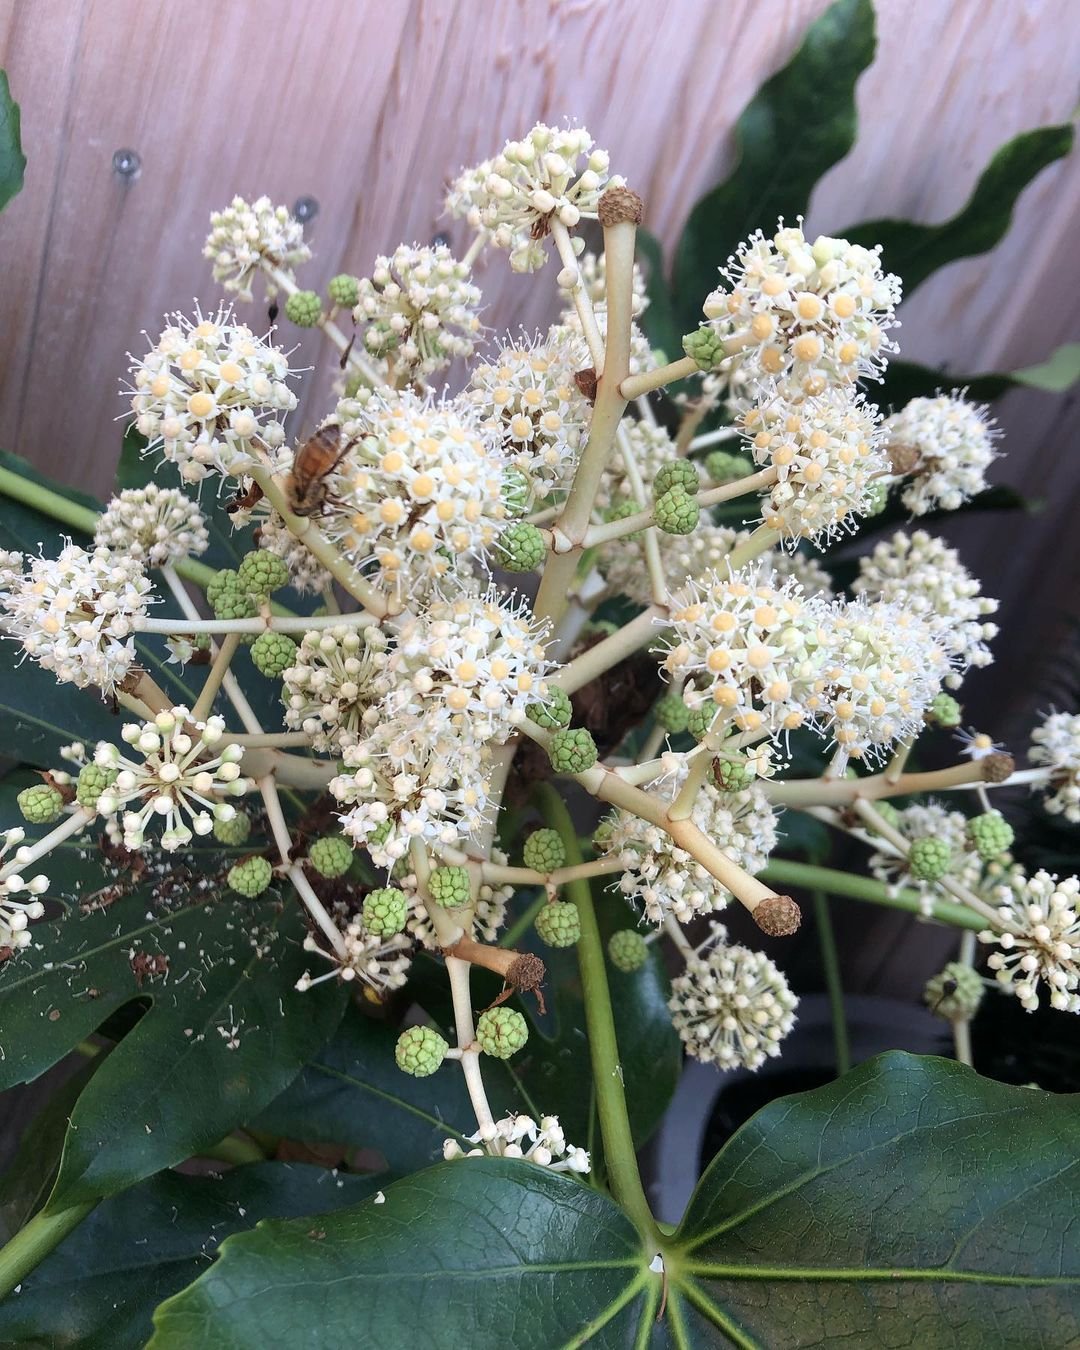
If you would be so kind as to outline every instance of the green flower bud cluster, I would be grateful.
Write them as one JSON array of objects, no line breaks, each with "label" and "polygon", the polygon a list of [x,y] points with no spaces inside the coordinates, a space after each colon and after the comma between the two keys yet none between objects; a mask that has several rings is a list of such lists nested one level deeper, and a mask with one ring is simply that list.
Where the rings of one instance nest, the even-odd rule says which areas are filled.
[{"label": "green flower bud cluster", "polygon": [[406,1029],[399,1037],[395,1049],[395,1058],[398,1068],[411,1076],[426,1077],[436,1072],[441,1065],[449,1048],[447,1041],[433,1028],[422,1026],[414,1026]]},{"label": "green flower bud cluster", "polygon": [[552,685],[548,690],[547,699],[542,703],[530,703],[525,712],[530,722],[535,722],[538,727],[542,727],[547,731],[554,731],[561,727],[568,727],[574,714],[574,709],[570,702],[570,695],[556,685]]},{"label": "green flower bud cluster", "polygon": [[313,842],[308,849],[308,860],[317,873],[329,879],[333,879],[343,876],[350,868],[353,858],[353,849],[344,837],[339,835],[321,837]]},{"label": "green flower bud cluster", "polygon": [[462,866],[438,866],[431,871],[428,885],[431,897],[436,903],[445,908],[459,908],[469,903],[470,894],[470,885],[468,870]]},{"label": "green flower bud cluster", "polygon": [[265,599],[274,591],[280,589],[288,584],[289,576],[288,568],[284,560],[276,554],[261,549],[248,552],[242,560],[237,571],[237,579],[242,589],[261,599]]},{"label": "green flower bud cluster", "polygon": [[563,866],[566,860],[565,846],[557,831],[550,828],[543,828],[535,831],[525,840],[523,851],[524,862],[526,866],[540,872],[549,873]]},{"label": "green flower bud cluster", "polygon": [[16,800],[23,817],[30,823],[36,825],[50,824],[58,818],[63,810],[64,800],[63,794],[55,787],[46,783],[40,783],[25,789],[18,793]]},{"label": "green flower bud cluster", "polygon": [[966,839],[969,848],[976,853],[983,861],[990,862],[996,859],[1010,848],[1015,837],[1013,828],[998,811],[990,811],[970,819],[967,824]]},{"label": "green flower bud cluster", "polygon": [[598,751],[594,740],[588,730],[565,727],[555,732],[550,743],[549,755],[551,764],[558,773],[580,773],[592,767],[598,759]]},{"label": "green flower bud cluster", "polygon": [[704,460],[704,467],[710,482],[720,485],[735,481],[755,473],[755,467],[750,459],[737,453],[718,449],[709,453]]},{"label": "green flower bud cluster", "polygon": [[76,801],[87,810],[96,810],[101,794],[115,781],[118,774],[117,769],[90,763],[83,766],[79,774],[76,787]]},{"label": "green flower bud cluster", "polygon": [[505,528],[496,541],[496,562],[506,570],[515,573],[525,573],[537,570],[547,553],[544,537],[536,526],[524,521],[518,521]]},{"label": "green flower bud cluster", "polygon": [[718,710],[715,704],[710,702],[705,702],[701,706],[688,710],[687,726],[686,728],[696,741],[700,742],[711,728]]},{"label": "green flower bud cluster", "polygon": [[327,286],[327,293],[332,303],[340,308],[353,309],[359,301],[359,279],[349,274],[342,273],[332,277]]},{"label": "green flower bud cluster", "polygon": [[700,508],[697,498],[677,484],[655,500],[654,512],[656,525],[665,533],[679,536],[691,534],[697,526],[700,515]]},{"label": "green flower bud cluster", "polygon": [[921,881],[932,882],[938,881],[947,874],[951,859],[951,851],[947,843],[936,836],[925,836],[914,840],[911,844],[908,859],[908,865],[912,876]]},{"label": "green flower bud cluster", "polygon": [[884,510],[888,502],[889,486],[885,481],[877,480],[870,483],[867,490],[866,504],[861,513],[871,517],[878,515]]},{"label": "green flower bud cluster", "polygon": [[478,1018],[476,1026],[476,1039],[484,1053],[500,1059],[508,1059],[525,1045],[528,1039],[528,1028],[524,1016],[518,1011],[505,1007],[487,1008]]},{"label": "green flower bud cluster", "polygon": [[526,474],[518,468],[512,466],[506,470],[503,481],[502,496],[509,518],[519,518],[528,512],[531,499],[530,483]]},{"label": "green flower bud cluster", "polygon": [[744,758],[732,759],[717,757],[712,763],[712,778],[718,789],[724,792],[740,792],[751,786],[756,776],[749,763]]},{"label": "green flower bud cluster", "polygon": [[220,620],[231,620],[255,617],[258,609],[258,600],[241,585],[238,572],[233,569],[220,569],[208,582],[206,592],[208,602],[213,610],[215,617]]},{"label": "green flower bud cluster", "polygon": [[542,941],[549,946],[556,948],[564,948],[572,946],[580,939],[581,933],[580,917],[577,906],[571,902],[553,901],[544,905],[537,915],[535,922],[535,930]]},{"label": "green flower bud cluster", "polygon": [[690,711],[686,706],[680,695],[672,691],[667,691],[655,705],[654,716],[657,722],[665,731],[674,734],[686,731],[689,723]]},{"label": "green flower bud cluster", "polygon": [[683,339],[683,350],[698,366],[700,370],[711,371],[726,355],[723,340],[715,330],[707,326],[702,326],[693,333],[685,335]]},{"label": "green flower bud cluster", "polygon": [[694,494],[699,490],[700,480],[695,466],[687,459],[678,459],[663,464],[656,474],[653,483],[653,500],[658,500],[673,488],[678,487],[688,494]]},{"label": "green flower bud cluster", "polygon": [[310,290],[299,290],[288,296],[285,306],[286,315],[290,321],[300,327],[309,328],[317,325],[322,313],[322,303],[318,294]]},{"label": "green flower bud cluster", "polygon": [[266,889],[272,878],[272,867],[268,860],[260,856],[252,856],[237,863],[230,870],[227,878],[229,887],[248,898],[254,898]]},{"label": "green flower bud cluster", "polygon": [[874,809],[886,823],[895,829],[899,829],[902,823],[901,812],[889,802],[884,800],[873,803]]},{"label": "green flower bud cluster", "polygon": [[942,692],[935,696],[928,708],[925,715],[927,721],[949,729],[958,727],[962,719],[962,710],[958,701],[949,694]]},{"label": "green flower bud cluster", "polygon": [[251,830],[251,820],[249,815],[241,810],[237,810],[229,820],[215,819],[213,827],[214,837],[220,842],[228,846],[239,846],[246,842]]},{"label": "green flower bud cluster", "polygon": [[250,649],[252,662],[260,673],[269,678],[279,678],[283,672],[294,664],[298,645],[286,634],[274,632],[269,630],[257,636]]},{"label": "green flower bud cluster", "polygon": [[402,891],[393,887],[382,887],[370,891],[363,901],[362,912],[363,923],[368,932],[378,937],[388,937],[400,932],[405,928],[408,916],[408,900]]},{"label": "green flower bud cluster", "polygon": [[949,1020],[969,1020],[977,1012],[985,992],[983,980],[976,971],[964,963],[952,962],[928,981],[924,989],[924,1000],[932,1012]]},{"label": "green flower bud cluster", "polygon": [[644,965],[647,958],[647,943],[634,929],[622,929],[613,933],[608,943],[608,955],[611,962],[617,969],[625,973],[631,973],[638,970]]}]

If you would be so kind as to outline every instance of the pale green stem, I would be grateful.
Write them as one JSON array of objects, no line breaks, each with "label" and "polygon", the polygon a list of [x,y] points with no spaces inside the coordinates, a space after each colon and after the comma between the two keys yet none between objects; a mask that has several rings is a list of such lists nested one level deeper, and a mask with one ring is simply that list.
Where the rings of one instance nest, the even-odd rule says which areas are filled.
[{"label": "pale green stem", "polygon": [[558,887],[569,882],[624,871],[624,864],[615,859],[604,858],[560,868],[548,873],[542,873],[530,868],[496,864],[486,860],[481,863],[481,873],[484,881],[496,885],[506,884],[523,885],[550,885]]},{"label": "pale green stem", "polygon": [[731,550],[725,560],[732,572],[775,546],[781,537],[779,532],[763,525],[756,528],[748,539]]},{"label": "pale green stem", "polygon": [[182,619],[143,617],[137,624],[137,631],[164,635],[258,635],[267,631],[301,635],[305,633],[338,627],[363,628],[379,622],[371,612],[356,611],[345,614],[288,617],[269,615],[238,619]]},{"label": "pale green stem", "polygon": [[258,787],[263,799],[268,822],[280,855],[281,864],[303,903],[320,929],[327,938],[338,957],[344,959],[347,954],[344,938],[308,881],[301,865],[291,862],[292,840],[285,820],[273,775],[269,775],[259,780]]},{"label": "pale green stem", "polygon": [[197,699],[191,711],[192,721],[204,721],[211,713],[215,698],[227,673],[231,662],[240,644],[241,638],[239,634],[233,633],[226,636],[216,654]]},{"label": "pale green stem", "polygon": [[[860,779],[807,779],[765,783],[764,789],[770,801],[776,804],[798,807],[814,805],[847,805],[859,799],[876,800],[898,795],[935,792],[955,787],[968,787],[982,780],[983,770],[979,760],[928,772],[903,774],[891,780],[886,772]],[[1017,774],[1009,781],[1016,781]]]},{"label": "pale green stem", "polygon": [[253,1140],[241,1135],[229,1135],[216,1144],[201,1150],[197,1156],[236,1166],[266,1161],[266,1154]]},{"label": "pale green stem", "polygon": [[[969,1017],[952,1019],[955,1057],[960,1063],[973,1068],[973,1060]],[[969,968],[973,968],[976,946],[976,935],[970,931],[965,931],[961,937],[958,961]]]},{"label": "pale green stem", "polygon": [[636,399],[642,395],[667,385],[692,376],[700,371],[701,367],[693,358],[685,357],[650,371],[635,375],[629,375],[621,381],[620,392],[627,401]]},{"label": "pale green stem", "polygon": [[226,733],[218,744],[235,743],[246,749],[283,749],[293,747],[310,747],[312,738],[305,732],[293,732],[242,734]]},{"label": "pale green stem", "polygon": [[[701,491],[695,495],[698,503],[703,509],[769,486],[776,480],[777,472],[773,467],[724,485]],[[655,505],[634,515],[590,526],[584,542],[586,547],[593,547],[638,531],[655,524]],[[778,535],[765,547],[771,547]]]},{"label": "pale green stem", "polygon": [[471,269],[473,265],[485,246],[486,236],[485,232],[478,232],[471,243],[462,260],[465,266]]},{"label": "pale green stem", "polygon": [[92,1211],[98,1202],[94,1200],[53,1212],[47,1208],[32,1217],[9,1241],[0,1251],[0,1299],[4,1298],[21,1285],[23,1281]]},{"label": "pale green stem", "polygon": [[51,831],[34,843],[20,846],[7,864],[0,868],[0,882],[11,876],[21,874],[25,868],[35,863],[66,840],[82,831],[95,817],[95,813],[79,806],[75,811],[65,817]]},{"label": "pale green stem", "polygon": [[[654,603],[667,606],[668,592],[655,528],[647,528],[643,535],[643,545],[646,564],[650,578],[651,595]],[[637,505],[644,510],[648,500],[643,480],[639,471],[632,446],[630,442],[625,420],[617,427],[617,442],[625,473]],[[589,547],[587,534],[585,548]]]},{"label": "pale green stem", "polygon": [[[814,889],[918,915],[925,914],[923,897],[914,890],[890,887],[871,878],[810,864],[774,858],[759,875],[763,879],[776,885]],[[953,927],[982,931],[987,925],[965,906],[942,900],[933,900],[928,916]]]},{"label": "pale green stem", "polygon": [[832,1023],[837,1076],[842,1076],[851,1068],[850,1046],[844,1006],[844,998],[840,968],[827,896],[820,890],[815,890],[812,896],[821,958]]},{"label": "pale green stem", "polygon": [[604,340],[600,333],[591,299],[581,277],[580,267],[566,226],[554,218],[551,223],[551,233],[563,267],[573,272],[576,279],[570,290],[571,298],[586,340],[597,377],[603,373],[605,358]]},{"label": "pale green stem", "polygon": [[568,694],[576,691],[616,665],[649,642],[659,631],[657,620],[666,617],[666,608],[654,604],[638,615],[629,623],[609,637],[596,644],[557,671],[547,682],[561,688]]},{"label": "pale green stem", "polygon": [[301,789],[322,790],[339,774],[339,767],[335,762],[314,760],[299,756],[280,753],[275,753],[272,760],[272,771],[276,780],[284,786]]},{"label": "pale green stem", "polygon": [[720,428],[711,432],[694,437],[691,441],[688,448],[691,452],[697,451],[728,440],[738,438],[741,434],[739,428],[729,426]]}]

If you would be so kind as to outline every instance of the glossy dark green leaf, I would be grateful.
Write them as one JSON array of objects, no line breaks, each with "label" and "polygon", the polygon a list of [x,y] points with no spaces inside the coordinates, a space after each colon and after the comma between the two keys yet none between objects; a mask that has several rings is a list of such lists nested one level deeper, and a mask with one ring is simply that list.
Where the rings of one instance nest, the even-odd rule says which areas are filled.
[{"label": "glossy dark green leaf", "polygon": [[824,1088],[771,1103],[736,1134],[705,1173],[675,1239],[679,1294],[739,1346],[799,1350],[809,1345],[882,1346],[1062,1346],[1080,1343],[1080,1234],[1074,1219],[1080,1204],[1080,1110],[1076,1099],[992,1082],[950,1061],[895,1052],[878,1057]]},{"label": "glossy dark green leaf", "polygon": [[22,151],[20,131],[20,108],[12,99],[6,71],[0,70],[0,210],[22,189],[26,159]]},{"label": "glossy dark green leaf", "polygon": [[871,247],[882,244],[882,259],[885,269],[901,276],[905,297],[911,294],[934,272],[950,262],[989,251],[1003,238],[1010,225],[1015,204],[1025,187],[1048,165],[1070,153],[1073,143],[1073,128],[1068,125],[1042,127],[1023,134],[1006,143],[996,153],[980,177],[967,203],[956,215],[939,225],[927,225],[904,220],[882,219],[855,226],[841,232],[849,240]]},{"label": "glossy dark green leaf", "polygon": [[378,1189],[379,1179],[341,1174],[303,1164],[261,1163],[235,1169],[220,1176],[188,1177],[167,1171],[103,1203],[0,1306],[0,1343],[28,1347],[75,1347],[79,1350],[141,1350],[151,1335],[153,1308],[205,1272],[220,1244],[233,1233],[248,1231],[259,1221],[328,1213],[357,1203]]},{"label": "glossy dark green leaf", "polygon": [[413,1346],[427,1350],[547,1350],[586,1343],[616,1348],[647,1343],[661,1277],[650,1273],[633,1226],[611,1202],[575,1181],[523,1162],[498,1159],[469,1159],[443,1164],[388,1187],[381,1206],[370,1200],[314,1221],[272,1221],[226,1241],[208,1273],[157,1309],[152,1350],[186,1350],[195,1345],[264,1350],[269,1346],[316,1345],[322,1350]]},{"label": "glossy dark green leaf", "polygon": [[717,273],[740,242],[760,227],[770,234],[781,216],[790,221],[807,208],[812,189],[825,172],[848,153],[854,143],[857,121],[854,94],[856,81],[874,57],[875,24],[872,0],[837,0],[809,27],[798,51],[787,65],[763,85],[739,117],[736,127],[737,164],[727,180],[698,201],[690,214],[676,253],[674,275],[675,311],[681,334],[698,327],[704,298],[718,283]]}]

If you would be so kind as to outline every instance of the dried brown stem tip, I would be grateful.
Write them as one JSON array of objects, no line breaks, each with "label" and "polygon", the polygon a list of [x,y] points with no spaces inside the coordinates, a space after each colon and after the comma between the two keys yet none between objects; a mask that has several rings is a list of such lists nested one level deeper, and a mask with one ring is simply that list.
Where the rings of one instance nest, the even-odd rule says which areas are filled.
[{"label": "dried brown stem tip", "polygon": [[599,199],[598,208],[598,218],[604,228],[625,222],[640,224],[643,217],[643,201],[637,193],[626,187],[613,187],[606,190]]},{"label": "dried brown stem tip", "polygon": [[898,476],[905,476],[912,473],[918,464],[920,457],[920,453],[916,447],[900,443],[890,443],[886,448],[893,473]]},{"label": "dried brown stem tip", "polygon": [[532,953],[515,951],[479,943],[470,938],[462,937],[454,946],[443,948],[444,956],[452,956],[490,970],[503,978],[507,991],[495,1001],[500,1004],[512,993],[532,993],[536,995],[541,1012],[545,1011],[541,987],[546,975],[545,963]]},{"label": "dried brown stem tip", "polygon": [[1015,772],[1015,760],[1012,755],[1002,752],[996,752],[985,756],[980,762],[984,781],[994,784],[1004,783]]},{"label": "dried brown stem tip", "polygon": [[798,905],[791,897],[778,895],[767,898],[753,909],[753,918],[765,935],[776,937],[793,935],[801,925],[801,912]]}]

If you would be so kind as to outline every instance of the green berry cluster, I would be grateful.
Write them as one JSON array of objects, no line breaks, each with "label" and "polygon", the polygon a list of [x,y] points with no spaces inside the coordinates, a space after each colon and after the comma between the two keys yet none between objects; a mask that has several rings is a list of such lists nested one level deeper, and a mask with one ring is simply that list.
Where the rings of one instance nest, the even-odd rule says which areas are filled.
[{"label": "green berry cluster", "polygon": [[213,827],[213,834],[218,841],[228,846],[238,846],[246,842],[251,830],[251,821],[249,815],[241,810],[237,810],[230,819],[215,819]]},{"label": "green berry cluster", "polygon": [[231,620],[255,617],[258,607],[258,599],[241,585],[238,572],[233,569],[220,569],[208,582],[206,592],[208,602],[213,610],[215,617],[220,620]]},{"label": "green berry cluster", "polygon": [[700,706],[688,711],[687,724],[686,728],[696,741],[700,742],[711,728],[717,714],[717,706],[712,703],[704,703]]},{"label": "green berry cluster", "polygon": [[260,673],[269,678],[279,678],[283,672],[294,664],[298,645],[286,634],[268,630],[257,637],[250,648],[252,662]]},{"label": "green berry cluster", "polygon": [[353,859],[353,850],[348,841],[339,835],[321,837],[313,842],[308,849],[308,860],[317,873],[329,879],[334,879],[342,876],[348,871]]},{"label": "green berry cluster", "polygon": [[55,787],[45,782],[30,787],[18,793],[16,800],[23,817],[31,824],[42,825],[51,823],[57,819],[62,811],[64,803],[63,794]]},{"label": "green berry cluster", "polygon": [[935,696],[928,708],[925,715],[927,720],[944,728],[951,729],[959,726],[962,718],[962,710],[958,701],[949,694],[942,692]]},{"label": "green berry cluster", "polygon": [[676,486],[688,494],[695,494],[701,485],[695,465],[684,459],[678,459],[662,465],[656,474],[653,483],[653,500],[658,500]]},{"label": "green berry cluster", "polygon": [[592,736],[586,729],[565,727],[555,732],[551,740],[549,752],[550,761],[555,771],[563,773],[580,773],[592,767],[597,762],[598,750]]},{"label": "green berry cluster", "polygon": [[[641,508],[635,502],[628,500],[623,500],[608,508],[604,513],[604,520],[608,522],[625,519],[637,514]],[[636,531],[622,537],[627,541],[634,541],[640,539],[643,531]]]},{"label": "green berry cluster", "polygon": [[465,866],[447,866],[435,867],[430,874],[429,883],[430,895],[436,903],[445,908],[459,908],[469,903],[470,894],[469,874]]},{"label": "green berry cluster", "polygon": [[549,828],[541,828],[531,833],[525,841],[523,848],[524,861],[526,866],[542,873],[548,873],[562,867],[566,860],[566,852],[562,839],[556,830]]},{"label": "green berry cluster", "polygon": [[614,932],[608,942],[608,955],[611,962],[618,970],[627,973],[635,972],[644,965],[647,957],[647,943],[634,929],[623,929]]},{"label": "green berry cluster", "polygon": [[288,584],[289,576],[288,568],[284,560],[277,555],[266,550],[259,549],[248,552],[242,560],[237,571],[237,578],[241,588],[258,598],[265,599],[274,591],[280,589]]},{"label": "green berry cluster", "polygon": [[363,901],[362,916],[365,928],[373,935],[381,937],[391,936],[402,931],[406,925],[408,914],[408,900],[402,891],[393,887],[382,887],[370,891]]},{"label": "green berry cluster", "polygon": [[537,915],[535,922],[535,930],[544,943],[555,948],[566,948],[574,945],[581,938],[581,928],[580,917],[577,906],[571,902],[553,901],[544,905]]},{"label": "green berry cluster", "polygon": [[951,850],[945,841],[935,836],[925,836],[916,839],[911,843],[908,859],[910,874],[919,880],[929,882],[939,881],[948,871],[951,859]]},{"label": "green berry cluster", "polygon": [[79,774],[76,787],[76,801],[87,810],[96,810],[101,794],[115,781],[118,774],[117,769],[90,763],[83,766]]},{"label": "green berry cluster", "polygon": [[654,716],[658,724],[666,731],[673,734],[681,733],[687,730],[690,713],[680,695],[672,691],[667,691],[654,707]]},{"label": "green berry cluster", "polygon": [[702,370],[711,371],[726,355],[723,340],[716,331],[707,326],[702,326],[693,333],[683,336],[683,350],[698,366]]},{"label": "green berry cluster", "polygon": [[502,488],[502,497],[509,518],[519,518],[528,512],[531,499],[530,481],[525,473],[517,467],[511,467],[505,472]]},{"label": "green berry cluster", "polygon": [[709,453],[704,460],[705,471],[710,481],[718,486],[754,474],[755,467],[750,459],[737,453],[718,449]]},{"label": "green berry cluster", "polygon": [[888,801],[881,800],[874,803],[874,809],[886,823],[895,829],[899,829],[902,822],[902,817],[900,811]]},{"label": "green berry cluster", "polygon": [[260,856],[252,856],[237,863],[229,871],[227,880],[230,887],[247,898],[254,898],[263,892],[270,883],[272,876],[272,867],[268,860]]},{"label": "green berry cluster", "polygon": [[398,1038],[395,1049],[395,1059],[399,1070],[416,1077],[427,1077],[434,1073],[441,1065],[449,1048],[447,1041],[433,1028],[422,1026],[413,1026],[406,1029]]},{"label": "green berry cluster", "polygon": [[697,499],[678,484],[656,499],[654,513],[656,524],[663,532],[674,535],[689,535],[697,526],[700,515],[700,507]]},{"label": "green berry cluster", "polygon": [[309,328],[317,325],[322,313],[322,303],[318,294],[310,290],[298,290],[286,299],[285,310],[288,320],[300,327]]},{"label": "green berry cluster", "polygon": [[525,521],[517,521],[505,528],[499,536],[496,545],[496,560],[505,570],[516,573],[534,572],[545,558],[547,550],[543,535],[537,527]]},{"label": "green berry cluster", "polygon": [[949,1020],[969,1019],[977,1012],[985,991],[983,980],[973,968],[961,962],[952,962],[928,981],[924,989],[924,1000],[932,1012]]},{"label": "green berry cluster", "polygon": [[349,274],[342,273],[335,276],[328,282],[327,293],[332,303],[341,308],[353,309],[359,301],[359,279]]},{"label": "green berry cluster", "polygon": [[712,779],[719,790],[726,792],[740,792],[751,786],[756,776],[750,765],[744,758],[730,759],[717,757],[712,763]]},{"label": "green berry cluster", "polygon": [[1010,848],[1014,840],[1014,830],[999,811],[990,811],[970,819],[967,824],[966,837],[968,847],[975,852],[983,861],[990,862],[996,859]]},{"label": "green berry cluster", "polygon": [[524,1016],[518,1011],[505,1007],[488,1008],[479,1016],[476,1026],[476,1039],[484,1053],[499,1059],[508,1059],[526,1044],[528,1037],[528,1028]]},{"label": "green berry cluster", "polygon": [[879,480],[871,482],[868,488],[866,504],[861,513],[869,517],[879,515],[885,508],[888,502],[889,490],[888,484]]},{"label": "green berry cluster", "polygon": [[550,686],[545,703],[532,703],[526,708],[527,717],[542,728],[552,730],[568,726],[572,717],[572,705],[569,695],[558,686]]}]

